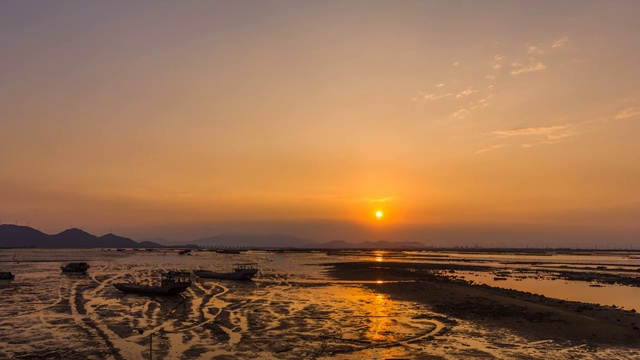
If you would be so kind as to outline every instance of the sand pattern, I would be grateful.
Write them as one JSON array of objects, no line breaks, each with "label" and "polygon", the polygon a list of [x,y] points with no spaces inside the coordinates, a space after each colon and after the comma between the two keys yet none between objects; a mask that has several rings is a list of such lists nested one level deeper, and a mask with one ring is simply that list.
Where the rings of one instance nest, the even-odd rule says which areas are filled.
[{"label": "sand pattern", "polygon": [[[337,280],[329,276],[323,262],[353,260],[322,254],[274,254],[259,252],[236,255],[222,255],[210,252],[197,252],[187,257],[174,251],[124,251],[86,250],[83,255],[92,265],[86,276],[61,274],[58,267],[60,261],[77,259],[78,253],[67,254],[54,250],[48,255],[37,252],[32,255],[39,260],[10,265],[17,279],[0,283],[0,295],[3,303],[0,313],[0,359],[148,359],[151,340],[154,359],[372,359],[399,358],[424,359],[493,358],[526,359],[552,356],[556,358],[632,358],[640,354],[637,350],[619,346],[595,347],[588,343],[571,343],[551,340],[533,341],[505,328],[496,329],[469,318],[452,316],[422,302],[391,295],[388,288],[403,289],[411,294],[430,290],[422,284],[389,276],[380,287],[370,279]],[[159,282],[159,273],[173,269],[192,270],[202,268],[223,269],[238,261],[256,261],[261,271],[255,281],[241,282],[206,279],[197,279],[185,293],[174,297],[125,295],[115,289],[112,283],[132,281],[144,283]]]}]

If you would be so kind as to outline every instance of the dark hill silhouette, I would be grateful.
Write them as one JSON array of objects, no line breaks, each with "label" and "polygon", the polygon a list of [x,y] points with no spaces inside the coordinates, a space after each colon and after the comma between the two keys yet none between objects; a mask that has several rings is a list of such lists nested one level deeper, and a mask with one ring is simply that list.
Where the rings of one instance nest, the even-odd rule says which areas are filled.
[{"label": "dark hill silhouette", "polygon": [[165,246],[155,242],[149,241],[142,241],[137,244],[139,244],[138,247],[143,248],[160,248]]},{"label": "dark hill silhouette", "polygon": [[8,225],[10,224],[4,225],[0,225],[0,247],[18,247],[33,246],[40,247],[47,242],[50,236],[28,226]]},{"label": "dark hill silhouette", "polygon": [[201,239],[191,242],[200,246],[237,247],[256,247],[293,248],[336,249],[407,249],[424,248],[425,244],[417,242],[368,241],[355,243],[339,240],[324,243],[320,243],[307,239],[285,234],[259,234],[237,233],[227,233]]},{"label": "dark hill silhouette", "polygon": [[162,245],[151,242],[139,243],[131,239],[111,234],[98,237],[76,228],[69,229],[54,235],[49,235],[32,228],[25,226],[4,224],[0,226],[0,247],[28,247],[51,248],[135,248],[162,247]]}]

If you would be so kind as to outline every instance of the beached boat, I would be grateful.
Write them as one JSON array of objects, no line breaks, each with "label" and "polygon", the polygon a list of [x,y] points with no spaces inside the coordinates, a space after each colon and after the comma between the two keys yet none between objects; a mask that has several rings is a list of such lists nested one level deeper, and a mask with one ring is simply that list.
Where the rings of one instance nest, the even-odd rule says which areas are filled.
[{"label": "beached boat", "polygon": [[15,276],[10,272],[0,272],[0,280],[13,280]]},{"label": "beached boat", "polygon": [[63,272],[66,273],[75,273],[86,274],[90,266],[87,263],[83,262],[73,262],[60,267]]},{"label": "beached boat", "polygon": [[194,270],[194,273],[199,277],[203,278],[207,278],[229,280],[249,280],[257,274],[258,270],[255,263],[241,263],[239,264],[234,264],[233,272],[216,272],[205,270]]},{"label": "beached boat", "polygon": [[137,283],[117,283],[113,284],[115,288],[123,292],[130,293],[135,293],[149,295],[176,295],[181,293],[191,286],[191,282],[190,273],[187,272],[171,271],[170,272],[161,274],[161,285],[145,285]]},{"label": "beached boat", "polygon": [[214,251],[217,253],[222,254],[239,254],[242,252],[238,250],[220,249],[219,249]]}]

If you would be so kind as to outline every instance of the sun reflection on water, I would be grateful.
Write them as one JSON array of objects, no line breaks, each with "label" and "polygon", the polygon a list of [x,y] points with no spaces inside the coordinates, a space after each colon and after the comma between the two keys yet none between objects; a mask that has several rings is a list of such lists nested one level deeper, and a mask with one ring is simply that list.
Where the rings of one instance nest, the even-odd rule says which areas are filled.
[{"label": "sun reflection on water", "polygon": [[386,295],[380,294],[373,294],[373,297],[370,301],[365,311],[369,313],[369,317],[368,321],[369,327],[364,335],[366,339],[372,342],[388,342],[395,341],[394,331],[393,330],[396,322],[394,315],[393,303]]}]

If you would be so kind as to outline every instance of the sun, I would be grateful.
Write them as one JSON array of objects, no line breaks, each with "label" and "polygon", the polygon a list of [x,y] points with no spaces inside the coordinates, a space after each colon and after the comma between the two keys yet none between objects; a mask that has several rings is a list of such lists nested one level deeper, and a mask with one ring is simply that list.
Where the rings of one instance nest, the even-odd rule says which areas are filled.
[{"label": "sun", "polygon": [[382,219],[384,215],[385,214],[381,211],[379,210],[375,212],[375,217],[378,219]]}]

